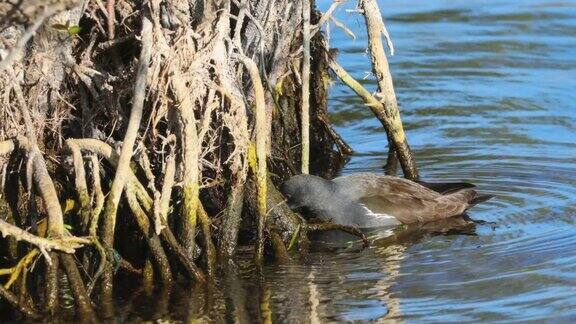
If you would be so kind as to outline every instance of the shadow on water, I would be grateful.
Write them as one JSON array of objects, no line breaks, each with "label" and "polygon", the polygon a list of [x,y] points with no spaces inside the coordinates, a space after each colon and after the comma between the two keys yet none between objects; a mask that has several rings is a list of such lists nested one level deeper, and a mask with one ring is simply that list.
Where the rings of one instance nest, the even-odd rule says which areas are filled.
[{"label": "shadow on water", "polygon": [[[252,322],[269,318],[278,322],[313,322],[392,319],[436,322],[453,321],[513,321],[575,318],[576,314],[576,228],[575,224],[576,170],[576,7],[573,1],[495,0],[488,3],[479,0],[437,1],[417,0],[413,1],[383,0],[381,6],[396,48],[396,54],[390,62],[408,136],[424,178],[429,181],[468,181],[476,184],[482,192],[495,195],[494,199],[470,210],[471,218],[485,222],[473,223],[460,219],[450,220],[453,224],[437,224],[372,233],[374,244],[366,249],[351,246],[337,247],[317,243],[307,262],[267,267],[260,273],[241,261],[209,289],[198,287],[175,287],[170,294],[151,294],[136,292],[123,300],[125,319],[159,319]],[[357,152],[342,173],[364,171],[379,172],[386,161],[387,143],[378,121],[345,86],[335,83],[330,92],[330,113],[340,133]],[[362,80],[370,69],[368,58],[364,55],[366,42],[362,19],[344,10],[355,5],[348,1],[335,15],[360,37],[354,42],[332,27],[331,46],[341,49],[338,60],[355,77]],[[367,88],[375,90],[374,80],[368,78],[362,81]],[[331,1],[317,1],[324,11]]]}]

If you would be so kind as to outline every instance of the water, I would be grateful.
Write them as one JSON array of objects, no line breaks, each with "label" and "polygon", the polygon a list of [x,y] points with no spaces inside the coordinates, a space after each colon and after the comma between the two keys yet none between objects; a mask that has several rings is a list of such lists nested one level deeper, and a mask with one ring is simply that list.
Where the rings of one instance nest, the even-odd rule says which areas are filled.
[{"label": "water", "polygon": [[[489,223],[477,225],[474,235],[428,235],[399,244],[377,243],[365,250],[349,249],[333,252],[314,252],[308,264],[267,267],[261,277],[250,271],[224,278],[210,301],[204,294],[189,299],[176,291],[169,309],[153,308],[163,318],[256,321],[270,315],[274,321],[315,322],[365,320],[392,320],[437,322],[456,321],[515,321],[576,318],[576,227],[574,223],[576,187],[576,3],[572,1],[469,1],[387,0],[380,3],[397,52],[390,62],[409,140],[424,180],[469,181],[478,185],[481,191],[497,195],[494,199],[473,209],[469,216]],[[342,173],[380,170],[386,159],[387,143],[379,123],[348,88],[337,82],[330,91],[330,112],[339,132],[357,152]],[[339,63],[360,80],[370,69],[362,20],[356,14],[344,12],[355,3],[342,5],[337,14],[359,38],[354,42],[341,31],[332,29],[330,44],[340,50]],[[369,77],[362,82],[373,91],[376,83]],[[319,1],[320,10],[325,10],[331,1]],[[152,310],[143,306],[137,313]]]},{"label": "water", "polygon": [[[425,179],[467,180],[476,184],[484,191],[495,194],[497,198],[474,209],[470,214],[474,218],[496,223],[496,227],[487,224],[476,228],[477,236],[438,236],[425,238],[413,244],[371,250],[358,255],[355,261],[343,266],[332,266],[328,276],[343,278],[339,288],[341,298],[327,302],[320,318],[353,319],[391,318],[432,321],[500,321],[576,317],[576,259],[574,238],[576,234],[574,198],[576,194],[576,94],[576,3],[553,1],[463,1],[412,1],[408,7],[404,1],[382,1],[383,14],[396,47],[396,55],[390,59],[398,96],[411,145]],[[358,152],[344,172],[375,171],[385,162],[385,139],[369,112],[349,113],[363,108],[344,86],[333,87],[332,108],[342,134]],[[355,42],[347,41],[341,33],[334,33],[333,44],[341,48],[340,62],[359,77],[371,69],[363,57],[364,43],[360,20],[350,24],[361,38]],[[330,262],[340,265],[349,261],[349,255],[325,256]],[[374,82],[367,79],[366,84],[374,89]],[[322,270],[324,262],[315,267]]]}]

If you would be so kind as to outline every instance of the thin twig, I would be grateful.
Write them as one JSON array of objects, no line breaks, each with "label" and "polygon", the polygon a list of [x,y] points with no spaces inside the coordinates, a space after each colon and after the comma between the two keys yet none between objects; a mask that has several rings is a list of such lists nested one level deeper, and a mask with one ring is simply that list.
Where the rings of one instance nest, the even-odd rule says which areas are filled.
[{"label": "thin twig", "polygon": [[107,25],[108,39],[112,40],[113,39],[115,38],[115,25],[116,21],[115,14],[115,0],[108,0],[106,9],[108,14],[107,19]]},{"label": "thin twig", "polygon": [[331,21],[338,27],[341,29],[347,34],[354,40],[356,39],[356,35],[344,24],[335,18],[333,17],[331,17]]},{"label": "thin twig", "polygon": [[324,24],[328,22],[333,16],[333,15],[340,4],[341,4],[346,0],[336,0],[334,1],[333,1],[329,8],[323,13],[320,19],[317,24],[313,27],[311,32],[310,37],[314,37]]}]

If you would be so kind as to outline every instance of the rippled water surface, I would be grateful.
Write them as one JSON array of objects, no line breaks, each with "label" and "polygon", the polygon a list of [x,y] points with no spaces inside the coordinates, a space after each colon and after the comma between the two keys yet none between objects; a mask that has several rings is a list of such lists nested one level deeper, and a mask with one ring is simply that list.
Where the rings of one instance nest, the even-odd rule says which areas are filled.
[{"label": "rippled water surface", "polygon": [[[473,218],[495,223],[476,226],[476,236],[462,235],[425,237],[410,244],[376,247],[357,254],[318,255],[313,265],[280,275],[270,285],[297,277],[319,301],[315,313],[308,303],[308,312],[321,320],[384,319],[388,318],[433,321],[520,320],[554,318],[576,318],[576,207],[576,1],[409,1],[386,1],[380,1],[397,53],[390,60],[398,97],[411,145],[425,179],[467,180],[477,184],[481,190],[497,195],[495,199],[472,210],[470,214]],[[345,86],[333,86],[330,109],[342,135],[357,152],[343,173],[377,171],[385,161],[386,141],[377,122]],[[339,62],[361,79],[369,69],[361,20],[341,10],[339,17],[357,33],[359,39],[350,42],[339,30],[332,33],[332,45],[341,48]],[[369,76],[364,83],[374,90],[375,84]]]},{"label": "rippled water surface", "polygon": [[[397,51],[390,62],[409,140],[424,180],[465,180],[477,184],[482,191],[496,195],[494,199],[473,209],[470,217],[488,222],[477,225],[473,235],[429,235],[392,244],[380,239],[371,247],[362,251],[353,248],[328,252],[313,252],[309,265],[269,266],[261,277],[247,272],[225,279],[214,299],[221,300],[208,308],[194,303],[175,307],[179,316],[202,316],[206,319],[254,321],[269,316],[276,321],[312,322],[393,319],[411,321],[496,321],[556,319],[576,319],[576,205],[576,1],[555,1],[387,0],[380,3]],[[380,170],[386,160],[387,142],[379,123],[348,88],[336,81],[331,90],[330,113],[340,133],[357,152],[342,173]],[[365,52],[366,40],[363,22],[357,14],[344,11],[355,4],[347,3],[336,14],[357,36],[355,42],[340,30],[331,28],[330,45],[340,49],[339,63],[374,91],[375,83],[369,74],[370,64]],[[319,1],[320,8],[325,11],[331,1]]]}]

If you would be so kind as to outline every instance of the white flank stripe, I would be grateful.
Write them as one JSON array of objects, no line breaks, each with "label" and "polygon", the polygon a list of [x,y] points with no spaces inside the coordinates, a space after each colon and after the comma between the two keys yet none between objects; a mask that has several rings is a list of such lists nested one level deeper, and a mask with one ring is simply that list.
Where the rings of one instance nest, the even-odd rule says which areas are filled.
[{"label": "white flank stripe", "polygon": [[373,212],[363,204],[361,204],[362,208],[366,211],[367,215],[367,216],[371,216],[383,219],[388,220],[392,219],[395,220],[397,219],[393,216],[388,214],[382,213],[375,213]]}]

